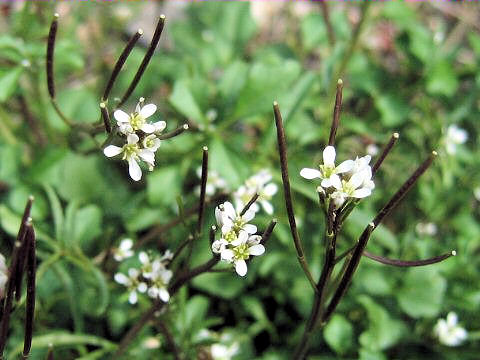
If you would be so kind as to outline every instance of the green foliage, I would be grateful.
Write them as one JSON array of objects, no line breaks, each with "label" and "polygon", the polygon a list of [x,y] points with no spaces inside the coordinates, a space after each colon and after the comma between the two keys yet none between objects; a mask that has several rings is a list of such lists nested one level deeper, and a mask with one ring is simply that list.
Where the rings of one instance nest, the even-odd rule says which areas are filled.
[{"label": "green foliage", "polygon": [[[362,4],[328,4],[335,42],[329,44],[328,29],[318,3],[281,4],[267,16],[257,3],[196,3],[170,8],[162,3],[73,4],[37,4],[29,1],[4,10],[0,27],[0,250],[8,262],[27,196],[36,196],[32,216],[38,238],[37,309],[31,359],[44,359],[49,344],[54,343],[55,358],[101,359],[111,357],[119,342],[151,305],[150,297],[140,295],[138,304],[130,306],[125,288],[113,281],[114,274],[139,265],[136,256],[118,265],[110,254],[128,236],[144,251],[174,250],[193,232],[192,268],[209,259],[208,228],[215,223],[213,209],[221,200],[207,204],[203,235],[195,234],[196,210],[177,226],[156,232],[178,216],[178,198],[186,211],[198,205],[196,169],[201,166],[202,146],[209,146],[209,169],[217,171],[233,191],[258,170],[270,169],[275,183],[282,188],[271,102],[278,100],[286,127],[290,178],[299,230],[314,277],[319,275],[324,256],[322,215],[314,183],[299,177],[299,169],[319,165],[331,124],[336,75],[344,80],[342,116],[336,143],[338,161],[366,154],[367,145],[384,146],[393,130],[400,133],[399,141],[375,177],[376,190],[353,211],[338,242],[339,253],[352,247],[363,229],[418,164],[435,148],[440,154],[435,164],[371,238],[367,251],[390,258],[416,260],[456,250],[458,255],[437,266],[408,269],[389,268],[364,258],[335,316],[311,341],[310,359],[478,359],[480,264],[477,254],[480,250],[479,200],[473,196],[480,183],[479,145],[480,36],[467,8],[457,6],[454,17],[439,6],[394,1],[371,5],[357,43],[347,55]],[[222,334],[232,335],[241,347],[234,359],[290,359],[309,315],[313,293],[298,264],[280,191],[271,199],[278,223],[262,257],[251,260],[246,278],[240,278],[232,271],[204,273],[173,296],[168,306],[139,333],[125,354],[126,358],[173,359],[167,337],[153,320],[160,319],[169,329],[188,360],[224,341]],[[161,142],[153,172],[143,171],[142,181],[135,183],[128,177],[127,163],[106,158],[101,150],[110,140],[102,132],[91,136],[80,129],[67,126],[52,108],[47,91],[44,59],[49,22],[54,11],[61,12],[54,59],[57,101],[64,114],[77,124],[99,124],[99,101],[109,75],[132,30],[139,26],[147,30],[122,69],[108,102],[113,110],[133,77],[150,41],[148,16],[169,10],[160,45],[134,93],[122,109],[131,113],[140,95],[159,107],[153,118],[166,121],[168,132],[188,122],[190,129],[180,136]],[[432,335],[435,322],[453,310],[472,337],[456,348],[446,348]],[[13,313],[7,353],[13,359],[21,352],[23,340],[23,298]],[[446,151],[447,128],[454,124],[468,132],[468,140],[452,154]],[[436,223],[436,234],[418,232],[417,223]],[[271,218],[263,212],[254,221],[262,232]],[[173,269],[186,270],[185,254],[172,264]],[[148,348],[147,342],[156,338],[161,346]],[[212,333],[202,338],[206,328]]]}]

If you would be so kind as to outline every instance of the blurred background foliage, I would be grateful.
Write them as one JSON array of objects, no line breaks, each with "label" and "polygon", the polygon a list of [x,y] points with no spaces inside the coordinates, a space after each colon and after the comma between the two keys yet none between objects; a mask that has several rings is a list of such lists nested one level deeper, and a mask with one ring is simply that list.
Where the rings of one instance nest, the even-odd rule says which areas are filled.
[{"label": "blurred background foliage", "polygon": [[[473,191],[480,186],[478,134],[480,74],[480,18],[477,4],[391,2],[376,4],[328,3],[331,38],[319,3],[300,2],[212,3],[155,2],[81,3],[2,3],[0,22],[0,251],[8,257],[28,193],[36,196],[33,215],[39,238],[39,257],[36,331],[31,359],[43,359],[49,343],[55,344],[56,358],[104,358],[149,305],[147,297],[131,307],[123,288],[112,281],[118,264],[101,261],[101,252],[128,236],[138,241],[155,225],[165,223],[177,216],[177,196],[188,208],[198,201],[193,189],[200,182],[194,171],[200,166],[202,145],[210,146],[210,164],[234,189],[255,172],[266,167],[281,184],[271,104],[278,100],[286,124],[291,179],[300,231],[313,272],[318,276],[323,256],[323,225],[314,184],[299,177],[299,169],[318,165],[328,136],[336,79],[342,76],[345,86],[342,118],[337,140],[339,159],[351,158],[386,143],[392,131],[400,132],[400,140],[376,178],[376,191],[352,215],[338,246],[343,250],[351,246],[370,219],[433,148],[441,154],[432,168],[373,237],[368,250],[390,257],[410,260],[429,257],[455,249],[459,255],[435,266],[407,270],[383,266],[364,258],[348,294],[327,328],[313,340],[310,359],[478,359],[480,348],[480,252],[479,199]],[[188,358],[196,358],[206,344],[200,334],[204,328],[229,334],[241,344],[237,359],[288,359],[308,316],[312,293],[296,259],[280,191],[272,200],[279,223],[263,257],[252,262],[246,279],[227,273],[209,273],[197,278],[174,298],[164,318]],[[129,178],[123,163],[106,159],[99,147],[106,135],[91,138],[64,125],[48,101],[44,58],[49,24],[55,11],[60,13],[55,59],[58,102],[65,113],[77,122],[93,123],[99,120],[99,100],[114,64],[128,38],[141,26],[145,31],[113,89],[113,96],[121,96],[134,75],[148,45],[158,16],[163,12],[168,20],[156,54],[125,109],[132,109],[140,95],[158,105],[157,120],[166,120],[168,131],[188,121],[192,130],[163,143],[158,153],[156,170],[134,184]],[[458,348],[443,347],[432,334],[437,319],[454,310],[470,338]],[[172,358],[165,349],[165,339],[153,328],[145,328],[130,349],[129,358]],[[160,235],[143,248],[174,249],[188,234],[182,226]],[[452,154],[446,152],[447,128],[453,124],[468,131],[468,140]],[[15,311],[8,351],[11,356],[19,352],[22,336],[22,311]],[[193,263],[207,260],[210,251],[207,239],[195,245]],[[262,230],[269,220],[264,214],[255,219]],[[421,231],[425,223],[434,223],[437,231]],[[213,206],[208,207],[207,223],[214,223]]]}]

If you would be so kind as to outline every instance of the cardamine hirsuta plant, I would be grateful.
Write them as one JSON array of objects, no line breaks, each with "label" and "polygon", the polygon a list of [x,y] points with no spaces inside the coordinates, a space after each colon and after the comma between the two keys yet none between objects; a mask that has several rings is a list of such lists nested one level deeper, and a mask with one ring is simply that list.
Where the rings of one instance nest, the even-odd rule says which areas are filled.
[{"label": "cardamine hirsuta plant", "polygon": [[[102,251],[95,259],[95,263],[100,265],[105,276],[114,280],[116,286],[125,290],[124,301],[137,308],[146,303],[150,306],[136,319],[117,344],[113,345],[100,355],[112,354],[116,357],[126,356],[131,344],[146,326],[153,325],[166,341],[165,346],[175,359],[193,359],[192,351],[181,348],[170,326],[172,317],[178,316],[177,296],[193,279],[206,273],[227,273],[241,281],[248,273],[249,264],[267,252],[267,244],[277,223],[277,218],[271,218],[268,224],[254,224],[256,215],[263,211],[270,218],[275,210],[270,201],[278,189],[269,170],[264,169],[252,175],[236,190],[217,173],[209,168],[209,149],[205,146],[202,150],[202,162],[197,171],[200,183],[197,189],[198,202],[190,208],[185,208],[182,197],[177,197],[178,217],[165,225],[152,228],[137,240],[133,237],[123,237],[119,242]],[[312,308],[303,333],[290,358],[298,360],[306,358],[313,335],[328,323],[352,282],[362,256],[387,265],[402,267],[423,266],[440,262],[455,254],[455,251],[424,260],[404,260],[392,259],[371,253],[366,248],[371,234],[390,213],[432,163],[437,154],[434,150],[383,207],[346,251],[337,255],[337,242],[343,241],[342,230],[349,216],[362,201],[366,201],[375,189],[375,176],[400,136],[395,132],[373,163],[370,155],[359,154],[353,159],[338,161],[335,140],[340,121],[343,81],[338,79],[332,123],[327,144],[322,151],[323,162],[314,168],[306,167],[299,172],[301,177],[314,183],[321,215],[325,221],[322,229],[324,258],[318,280],[313,277],[298,231],[290,185],[287,156],[287,142],[279,105],[275,100],[273,104],[285,204],[290,229],[299,264],[311,286]],[[167,121],[155,119],[158,107],[141,96],[134,108],[124,106],[139,82],[158,45],[165,22],[165,16],[160,16],[150,45],[131,83],[121,98],[111,101],[110,94],[123,66],[143,31],[139,29],[131,38],[118,58],[99,102],[99,121],[90,126],[70,120],[61,110],[56,100],[54,68],[54,54],[59,15],[55,14],[48,34],[46,65],[48,93],[53,107],[62,120],[70,127],[97,142],[96,135],[105,132],[106,138],[103,143],[96,143],[98,152],[103,152],[105,162],[109,158],[120,160],[128,167],[129,178],[136,182],[141,180],[144,170],[153,171],[164,140],[174,138],[190,128],[186,123],[167,133],[162,133],[167,127]],[[36,243],[35,233],[30,215],[33,201],[32,196],[27,203],[13,249],[8,269],[0,256],[0,296],[1,300],[0,353],[2,358],[8,336],[10,316],[14,301],[20,304],[23,274],[26,270],[27,283],[24,348],[22,358],[28,358],[32,344],[35,303]],[[227,347],[209,343],[195,355],[207,358],[230,358],[238,351],[238,343]],[[177,228],[180,234],[186,234],[173,249],[152,246],[151,242],[166,231]],[[193,245],[208,248],[210,259],[197,265],[192,265]],[[436,331],[445,333],[448,324],[456,325],[456,316],[451,315]],[[46,358],[54,359],[54,341]],[[205,230],[205,224],[209,217],[216,221]]]}]

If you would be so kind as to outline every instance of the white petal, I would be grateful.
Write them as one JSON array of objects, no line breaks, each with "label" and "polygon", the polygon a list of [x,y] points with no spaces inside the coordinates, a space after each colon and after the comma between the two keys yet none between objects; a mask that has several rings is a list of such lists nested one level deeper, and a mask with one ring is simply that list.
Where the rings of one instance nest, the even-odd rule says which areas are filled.
[{"label": "white petal", "polygon": [[170,296],[167,290],[163,288],[159,289],[159,296],[162,301],[167,302],[169,301],[170,297]]},{"label": "white petal", "polygon": [[143,106],[140,111],[140,115],[144,118],[148,118],[149,117],[155,113],[157,109],[156,105],[152,104],[146,104],[148,105]]},{"label": "white petal", "polygon": [[146,264],[150,262],[149,259],[149,255],[148,257],[147,253],[142,251],[142,252],[139,253],[139,259],[142,264]]},{"label": "white petal", "polygon": [[300,174],[303,178],[311,180],[312,179],[321,177],[321,175],[320,171],[315,169],[309,168],[303,168],[300,172]]},{"label": "white petal", "polygon": [[138,164],[135,159],[131,158],[128,160],[129,166],[129,172],[130,176],[134,181],[138,181],[141,179],[142,173],[140,166]]},{"label": "white petal", "polygon": [[356,163],[352,160],[345,160],[337,167],[336,168],[336,173],[342,173],[350,171],[354,166],[355,164]]},{"label": "white petal", "polygon": [[240,232],[236,239],[230,243],[234,246],[237,246],[247,242],[249,235],[246,231],[240,231]]},{"label": "white petal", "polygon": [[166,127],[166,122],[164,121],[160,121],[153,123],[153,124],[155,128],[155,132],[159,132],[163,131]]},{"label": "white petal", "polygon": [[354,173],[350,179],[349,182],[355,189],[359,187],[364,181],[366,178],[368,174],[364,171],[359,171],[361,172]]},{"label": "white petal", "polygon": [[219,226],[222,226],[223,224],[223,219],[222,212],[219,207],[216,207],[215,210],[215,215],[216,221]]},{"label": "white petal", "polygon": [[226,249],[221,252],[221,259],[225,261],[231,262],[234,256],[234,255],[233,251],[229,249]]},{"label": "white petal", "polygon": [[235,210],[233,206],[230,202],[229,203],[228,201],[223,204],[224,206],[224,213],[231,219],[235,219],[237,215]]},{"label": "white petal", "polygon": [[453,327],[457,324],[458,320],[458,318],[457,314],[453,312],[449,312],[446,319],[448,327]]},{"label": "white petal", "polygon": [[[338,190],[341,190],[342,188],[342,184],[339,176],[335,174],[334,174],[329,178],[330,182],[331,186],[332,186]],[[323,180],[322,182],[322,187],[323,185]]]},{"label": "white petal", "polygon": [[243,276],[245,276],[247,272],[247,266],[245,261],[243,260],[239,260],[235,262],[235,269],[238,275]]},{"label": "white petal", "polygon": [[212,252],[219,254],[220,253],[224,250],[226,245],[226,241],[221,239],[222,240],[217,240],[213,242],[211,248],[212,248]]},{"label": "white petal", "polygon": [[148,163],[153,165],[155,161],[155,156],[153,152],[147,149],[141,149],[138,154],[141,159]]},{"label": "white petal", "polygon": [[332,146],[328,146],[324,149],[323,154],[323,161],[324,165],[330,166],[334,167],[334,165],[336,154],[335,148]]},{"label": "white petal", "polygon": [[135,134],[130,134],[127,136],[127,140],[128,144],[135,144],[139,141],[139,137]]},{"label": "white petal", "polygon": [[130,119],[130,117],[128,114],[121,110],[116,110],[114,113],[114,118],[118,121],[116,122],[123,123],[129,123]]},{"label": "white petal", "polygon": [[260,202],[263,208],[268,215],[272,215],[274,209],[270,202],[264,200]]},{"label": "white petal", "polygon": [[278,191],[278,187],[276,184],[272,183],[266,185],[262,193],[265,195],[269,196],[273,196]]},{"label": "white petal", "polygon": [[149,134],[154,132],[155,130],[155,126],[151,124],[147,123],[145,123],[141,126],[141,130],[144,132]]},{"label": "white petal", "polygon": [[123,250],[128,250],[133,246],[133,242],[132,239],[125,239],[121,241],[119,248]]},{"label": "white petal", "polygon": [[123,152],[123,148],[114,145],[110,145],[106,147],[103,152],[104,152],[105,156],[110,157],[112,157],[120,154]]},{"label": "white petal", "polygon": [[114,280],[118,283],[122,285],[127,285],[130,281],[130,279],[125,275],[121,273],[118,273],[114,275]]},{"label": "white petal", "polygon": [[254,225],[250,224],[246,224],[245,226],[244,224],[243,230],[250,234],[253,234],[257,232],[257,227]]},{"label": "white petal", "polygon": [[355,190],[352,195],[352,197],[359,198],[363,198],[368,196],[371,195],[371,190],[367,188],[360,188],[362,189]]},{"label": "white petal", "polygon": [[148,287],[146,283],[142,282],[138,284],[137,289],[139,292],[144,293],[147,291]]},{"label": "white petal", "polygon": [[242,217],[242,219],[246,222],[248,222],[252,220],[255,216],[255,211],[252,209],[250,207]]},{"label": "white petal", "polygon": [[251,235],[248,239],[248,244],[251,246],[255,245],[260,243],[262,237],[259,235]]},{"label": "white petal", "polygon": [[136,291],[131,291],[129,295],[129,303],[131,304],[135,304],[137,301],[137,295]]},{"label": "white petal", "polygon": [[265,251],[265,249],[263,245],[259,244],[255,245],[254,245],[249,248],[249,254],[254,256],[258,256],[262,255]]}]

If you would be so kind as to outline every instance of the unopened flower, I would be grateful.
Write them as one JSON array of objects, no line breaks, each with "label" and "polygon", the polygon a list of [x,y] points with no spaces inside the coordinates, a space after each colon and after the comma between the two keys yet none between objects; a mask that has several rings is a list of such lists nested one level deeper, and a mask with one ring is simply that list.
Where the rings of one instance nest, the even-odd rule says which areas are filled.
[{"label": "unopened flower", "polygon": [[379,147],[375,144],[371,143],[373,144],[369,144],[366,148],[366,152],[371,156],[376,156],[379,152]]},{"label": "unopened flower", "polygon": [[221,259],[234,264],[237,274],[241,276],[245,276],[247,272],[247,267],[246,260],[248,260],[250,256],[259,256],[265,253],[264,245],[260,244],[261,236],[257,235],[248,235],[245,231],[241,231],[237,238],[229,244],[232,246],[229,248],[224,248],[221,252]]},{"label": "unopened flower", "polygon": [[4,256],[0,253],[0,300],[1,298],[2,300],[5,295],[5,287],[8,280],[8,269],[6,265]]},{"label": "unopened flower", "polygon": [[124,275],[125,274],[119,273],[115,274],[114,279],[116,282],[128,288],[129,294],[129,303],[134,304],[138,301],[137,291],[144,294],[147,290],[147,284],[139,280],[140,273],[137,269],[131,268],[128,271],[128,276]]},{"label": "unopened flower", "polygon": [[308,180],[318,178],[322,179],[321,186],[327,188],[333,186],[333,182],[338,182],[340,179],[338,174],[341,174],[349,171],[353,168],[354,164],[354,160],[347,160],[343,162],[336,167],[335,162],[336,152],[334,146],[327,146],[323,152],[323,165],[319,165],[319,170],[310,168],[304,168],[300,171],[300,175]]},{"label": "unopened flower", "polygon": [[456,151],[457,145],[462,144],[466,142],[468,138],[468,133],[463,129],[455,125],[450,125],[447,130],[446,138],[445,139],[446,149],[447,153],[452,155],[456,153]]},{"label": "unopened flower", "polygon": [[135,254],[134,253],[132,249],[133,243],[132,239],[126,239],[122,240],[119,247],[115,249],[114,248],[113,255],[115,260],[120,262],[127,258],[131,257]]},{"label": "unopened flower", "polygon": [[[205,191],[206,195],[210,196],[214,195],[217,191],[218,190],[228,190],[228,185],[225,179],[224,179],[214,170],[209,170],[208,173],[207,182]],[[199,167],[196,172],[198,177],[201,178],[202,173],[202,169],[203,168]],[[201,188],[196,189],[199,191],[200,189]]]},{"label": "unopened flower", "polygon": [[[245,180],[245,184],[240,187],[234,194],[235,201],[237,208],[245,206],[255,194],[259,195],[257,201],[262,206],[266,213],[270,215],[273,214],[273,207],[270,201],[272,197],[278,191],[278,187],[275,183],[271,183],[272,177],[268,170],[263,170]],[[260,209],[259,204],[255,203],[251,205],[251,209],[256,212]]]},{"label": "unopened flower", "polygon": [[120,132],[126,135],[140,130],[147,134],[149,134],[162,131],[166,126],[166,124],[163,120],[155,123],[149,123],[145,120],[153,115],[156,111],[157,108],[156,105],[152,104],[143,105],[144,101],[144,98],[140,98],[140,100],[137,105],[134,113],[129,115],[125,112],[121,110],[117,110],[114,112],[114,116],[117,122]]},{"label": "unopened flower", "polygon": [[129,172],[130,176],[133,180],[138,181],[141,179],[142,173],[141,169],[138,163],[140,159],[147,163],[151,169],[153,168],[155,159],[154,154],[151,150],[145,149],[140,149],[138,142],[139,142],[139,137],[135,134],[129,134],[127,137],[127,143],[123,147],[119,147],[114,145],[110,145],[105,148],[104,151],[105,156],[109,157],[113,157],[118,155],[123,154],[122,160],[126,160],[129,165]]},{"label": "unopened flower", "polygon": [[457,346],[461,344],[467,338],[468,334],[466,330],[462,327],[458,325],[458,316],[453,312],[449,312],[446,319],[439,319],[436,324],[434,328],[434,333],[439,339],[441,343],[447,346]]}]

